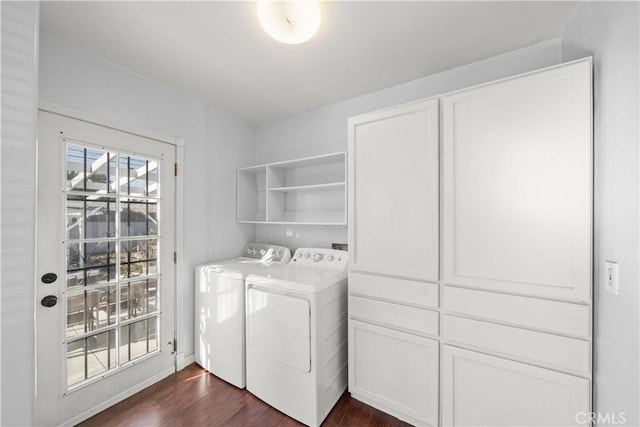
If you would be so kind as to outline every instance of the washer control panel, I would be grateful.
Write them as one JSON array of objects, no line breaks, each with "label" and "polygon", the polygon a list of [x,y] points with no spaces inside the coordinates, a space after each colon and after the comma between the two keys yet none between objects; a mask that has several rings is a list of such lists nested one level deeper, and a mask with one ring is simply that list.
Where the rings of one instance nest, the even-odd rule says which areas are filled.
[{"label": "washer control panel", "polygon": [[254,243],[248,245],[243,252],[241,256],[247,258],[273,263],[287,263],[291,258],[291,250],[285,247],[275,245]]},{"label": "washer control panel", "polygon": [[348,257],[348,253],[345,251],[320,248],[298,248],[295,252],[291,263],[316,266],[320,268],[346,268]]}]

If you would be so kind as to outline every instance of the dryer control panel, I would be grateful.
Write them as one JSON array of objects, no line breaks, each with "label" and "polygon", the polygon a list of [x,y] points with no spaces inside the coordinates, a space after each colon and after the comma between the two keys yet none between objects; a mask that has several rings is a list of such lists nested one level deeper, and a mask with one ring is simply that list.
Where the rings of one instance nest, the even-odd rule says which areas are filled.
[{"label": "dryer control panel", "polygon": [[311,265],[320,268],[347,268],[348,253],[345,251],[321,248],[297,248],[291,262],[298,264]]},{"label": "dryer control panel", "polygon": [[283,264],[288,262],[291,258],[291,253],[289,249],[283,246],[266,244],[252,243],[246,247],[241,256],[245,258],[249,258],[262,261],[263,262],[276,263]]}]

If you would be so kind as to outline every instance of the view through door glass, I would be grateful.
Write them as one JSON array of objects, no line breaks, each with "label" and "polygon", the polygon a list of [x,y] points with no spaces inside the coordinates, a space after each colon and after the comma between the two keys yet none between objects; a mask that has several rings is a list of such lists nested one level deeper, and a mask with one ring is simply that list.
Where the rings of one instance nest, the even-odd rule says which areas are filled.
[{"label": "view through door glass", "polygon": [[159,193],[157,160],[104,150],[66,141],[66,288],[66,386],[71,387],[158,350],[158,244]]}]

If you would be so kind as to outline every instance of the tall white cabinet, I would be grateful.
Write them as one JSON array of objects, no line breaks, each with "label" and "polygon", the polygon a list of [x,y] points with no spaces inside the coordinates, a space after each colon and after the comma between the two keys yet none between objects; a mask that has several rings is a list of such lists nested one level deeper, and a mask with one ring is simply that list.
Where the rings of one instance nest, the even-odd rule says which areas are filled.
[{"label": "tall white cabinet", "polygon": [[439,152],[439,130],[438,99],[431,99],[355,118],[350,121],[349,170],[349,253],[350,261],[349,284],[349,367],[350,392],[358,398],[395,414],[405,414],[407,419],[417,424],[436,425],[438,420],[439,343],[432,338],[439,336],[438,294],[439,248],[438,202],[439,184],[438,160]]},{"label": "tall white cabinet", "polygon": [[349,390],[354,397],[417,425],[579,425],[578,413],[591,411],[592,337],[592,214],[591,59],[585,59],[425,100],[352,118],[349,123],[349,370]]}]

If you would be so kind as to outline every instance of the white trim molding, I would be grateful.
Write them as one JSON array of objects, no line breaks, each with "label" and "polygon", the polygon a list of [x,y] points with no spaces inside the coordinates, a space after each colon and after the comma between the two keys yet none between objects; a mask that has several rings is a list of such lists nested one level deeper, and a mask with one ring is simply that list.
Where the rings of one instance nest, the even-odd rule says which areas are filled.
[{"label": "white trim molding", "polygon": [[109,120],[99,115],[78,110],[73,108],[60,105],[44,100],[39,100],[38,107],[39,110],[54,113],[76,119],[106,127],[152,139],[180,147],[185,147],[185,141],[183,138],[168,136],[163,134],[140,128],[120,122]]}]

